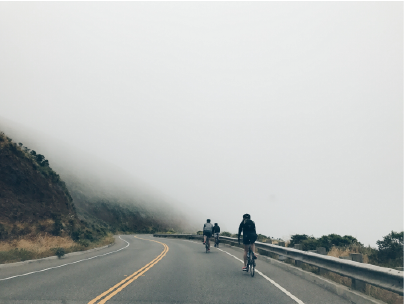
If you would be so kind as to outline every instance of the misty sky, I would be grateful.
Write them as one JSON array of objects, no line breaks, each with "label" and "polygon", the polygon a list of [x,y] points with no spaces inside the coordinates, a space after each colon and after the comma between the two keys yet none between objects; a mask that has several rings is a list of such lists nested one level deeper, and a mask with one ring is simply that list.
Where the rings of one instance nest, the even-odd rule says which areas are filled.
[{"label": "misty sky", "polygon": [[278,238],[303,233],[317,237],[332,233],[353,235],[366,245],[372,244],[392,231],[403,230],[403,2],[53,2],[0,2],[0,116],[56,138],[66,144],[114,164],[188,209],[202,224],[208,216],[225,230],[235,233],[244,213],[250,213],[259,233]]}]

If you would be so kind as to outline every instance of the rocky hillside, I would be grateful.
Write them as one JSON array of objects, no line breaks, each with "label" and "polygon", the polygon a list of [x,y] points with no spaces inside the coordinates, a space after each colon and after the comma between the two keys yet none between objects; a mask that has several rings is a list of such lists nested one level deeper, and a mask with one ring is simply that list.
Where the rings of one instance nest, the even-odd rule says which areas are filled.
[{"label": "rocky hillside", "polygon": [[68,237],[76,241],[92,242],[101,238],[109,232],[149,232],[176,230],[181,230],[181,221],[179,216],[170,216],[169,208],[164,208],[140,199],[122,195],[118,198],[117,193],[125,192],[112,185],[109,189],[104,185],[99,185],[80,180],[79,174],[67,175],[68,182],[65,183],[51,167],[49,161],[42,155],[37,152],[26,147],[21,143],[16,144],[1,131],[0,136],[0,240],[12,240],[18,237],[45,234]]},{"label": "rocky hillside", "polygon": [[74,226],[80,225],[76,213],[72,199],[67,189],[65,184],[55,172],[50,168],[49,163],[44,156],[15,143],[3,133],[0,134],[0,239],[6,239],[11,238],[16,235],[22,235],[29,234],[37,230],[48,231],[55,235],[71,233]]}]

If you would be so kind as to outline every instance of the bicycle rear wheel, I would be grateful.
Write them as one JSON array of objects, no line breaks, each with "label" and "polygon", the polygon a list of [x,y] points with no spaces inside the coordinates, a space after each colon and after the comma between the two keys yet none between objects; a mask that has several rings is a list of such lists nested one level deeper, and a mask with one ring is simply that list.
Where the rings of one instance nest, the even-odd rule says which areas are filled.
[{"label": "bicycle rear wheel", "polygon": [[250,250],[249,260],[248,262],[250,265],[250,273],[252,277],[254,277],[255,271],[255,266],[254,255],[251,249]]}]

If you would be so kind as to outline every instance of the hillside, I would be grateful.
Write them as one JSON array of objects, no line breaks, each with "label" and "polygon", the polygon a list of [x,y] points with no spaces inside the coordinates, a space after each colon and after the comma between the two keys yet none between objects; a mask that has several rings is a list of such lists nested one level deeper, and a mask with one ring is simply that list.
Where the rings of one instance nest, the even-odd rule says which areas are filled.
[{"label": "hillside", "polygon": [[26,147],[21,143],[17,144],[10,138],[0,131],[0,263],[36,258],[53,255],[59,247],[65,252],[80,250],[111,242],[111,233],[147,233],[180,230],[184,223],[178,213],[171,211],[169,206],[144,194],[134,195],[126,189],[115,184],[111,180],[102,181],[89,178],[84,169],[81,175],[78,171],[65,171],[68,182],[63,181],[59,175],[51,168],[49,160],[43,155]]},{"label": "hillside", "polygon": [[64,182],[60,178],[49,166],[49,162],[42,155],[14,143],[5,134],[0,132],[0,239],[9,239],[21,235],[26,235],[40,231],[48,232],[54,235],[66,235],[71,234],[75,226],[80,225],[77,216],[73,202]]}]

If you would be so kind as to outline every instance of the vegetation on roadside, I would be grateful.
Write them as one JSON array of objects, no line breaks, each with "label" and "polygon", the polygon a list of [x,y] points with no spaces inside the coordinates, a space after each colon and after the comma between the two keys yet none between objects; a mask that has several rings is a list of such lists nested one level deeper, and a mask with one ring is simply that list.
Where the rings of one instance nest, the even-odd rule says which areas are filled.
[{"label": "vegetation on roadside", "polygon": [[301,244],[304,251],[312,250],[316,250],[317,247],[325,247],[329,256],[340,257],[348,256],[352,253],[358,253],[362,254],[364,263],[367,263],[379,266],[392,268],[399,267],[403,267],[403,232],[393,232],[383,237],[383,240],[378,240],[377,243],[378,248],[366,247],[355,238],[347,235],[343,236],[335,234],[325,235],[319,238],[302,234],[291,235],[289,247],[294,247],[295,244]]},{"label": "vegetation on roadside", "polygon": [[391,233],[383,237],[383,239],[376,242],[378,246],[377,250],[375,250],[374,254],[370,257],[373,264],[386,267],[403,267],[403,236],[404,232],[396,232],[392,231]]},{"label": "vegetation on roadside", "polygon": [[60,259],[66,254],[73,252],[86,250],[107,245],[112,243],[115,241],[111,233],[98,240],[93,242],[75,242],[69,237],[56,236],[45,233],[41,235],[34,235],[16,238],[12,240],[4,241],[0,241],[0,263],[12,263],[27,260],[43,258],[57,255]]},{"label": "vegetation on roadside", "polygon": [[342,236],[335,234],[325,235],[319,238],[317,238],[303,234],[298,234],[290,236],[291,238],[289,246],[293,248],[295,244],[299,244],[303,245],[303,250],[307,251],[308,250],[316,250],[317,247],[324,247],[328,251],[334,246],[340,247],[344,247],[352,245],[361,245],[356,238],[347,235],[342,237]]}]

